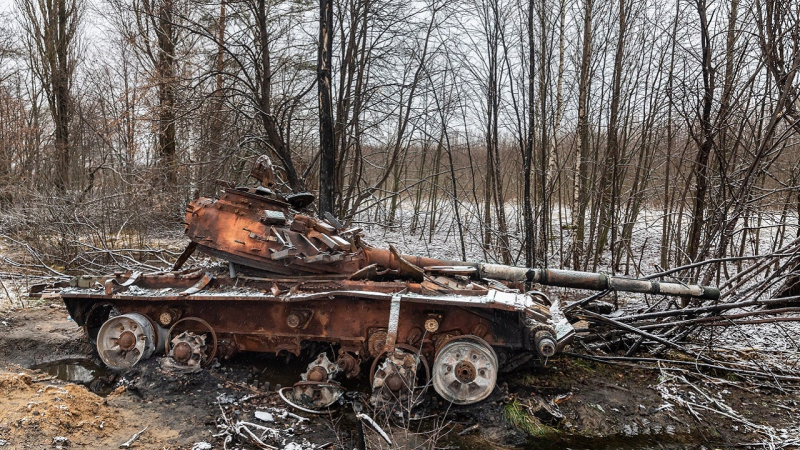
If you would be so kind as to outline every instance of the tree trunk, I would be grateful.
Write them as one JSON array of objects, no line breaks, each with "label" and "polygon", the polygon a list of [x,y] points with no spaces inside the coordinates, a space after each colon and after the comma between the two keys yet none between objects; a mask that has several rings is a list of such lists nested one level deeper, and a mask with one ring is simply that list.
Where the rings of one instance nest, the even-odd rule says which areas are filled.
[{"label": "tree trunk", "polygon": [[714,146],[714,132],[711,117],[714,97],[715,73],[712,63],[711,46],[708,23],[706,16],[706,5],[705,0],[697,0],[697,9],[700,20],[702,61],[703,91],[702,109],[700,118],[701,132],[700,143],[693,167],[693,171],[695,179],[695,195],[692,210],[692,221],[689,233],[688,243],[686,252],[690,262],[694,262],[698,255],[702,230],[705,224],[704,215],[706,207],[706,198],[708,187],[708,162],[711,151]]},{"label": "tree trunk", "polygon": [[157,34],[158,56],[156,71],[158,86],[159,109],[158,114],[158,161],[160,181],[165,188],[171,191],[175,188],[177,181],[177,166],[175,114],[175,93],[174,89],[175,77],[174,71],[175,57],[175,46],[172,21],[173,11],[173,0],[163,0],[159,5]]},{"label": "tree trunk", "polygon": [[332,114],[331,85],[331,65],[332,43],[333,7],[330,0],[320,0],[319,36],[318,49],[317,80],[319,99],[319,126],[321,159],[320,157],[319,216],[325,218],[324,213],[334,213],[334,196],[336,152],[334,136],[334,126]]},{"label": "tree trunk", "polygon": [[573,268],[578,269],[585,254],[584,246],[585,234],[585,220],[589,199],[588,172],[589,138],[588,104],[590,85],[590,71],[592,47],[592,18],[593,0],[585,0],[583,39],[580,68],[578,110],[578,149],[576,153],[574,191],[575,204],[572,215],[574,237],[573,252]]}]

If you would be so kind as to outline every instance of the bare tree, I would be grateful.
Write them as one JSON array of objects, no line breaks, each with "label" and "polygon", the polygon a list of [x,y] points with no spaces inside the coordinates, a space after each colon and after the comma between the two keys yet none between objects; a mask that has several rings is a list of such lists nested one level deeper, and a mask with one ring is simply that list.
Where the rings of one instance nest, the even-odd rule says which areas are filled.
[{"label": "bare tree", "polygon": [[16,0],[17,7],[21,12],[21,20],[29,53],[30,67],[45,92],[55,131],[54,138],[56,153],[53,182],[57,190],[64,192],[70,187],[70,161],[71,151],[70,128],[74,116],[73,91],[74,76],[79,57],[78,48],[78,36],[83,10],[82,0]]}]

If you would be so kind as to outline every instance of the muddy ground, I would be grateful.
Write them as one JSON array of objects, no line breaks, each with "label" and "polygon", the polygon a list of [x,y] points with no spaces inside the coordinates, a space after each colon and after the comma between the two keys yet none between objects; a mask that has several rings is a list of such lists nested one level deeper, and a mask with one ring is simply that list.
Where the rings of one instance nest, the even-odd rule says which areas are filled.
[{"label": "muddy ground", "polygon": [[[224,448],[225,433],[218,426],[223,411],[230,422],[245,421],[277,430],[270,444],[280,447],[296,442],[295,448],[358,448],[357,419],[349,406],[328,417],[302,415],[311,419],[303,422],[287,414],[275,391],[279,385],[293,382],[306,361],[260,355],[239,355],[198,374],[180,375],[162,369],[156,357],[121,375],[102,370],[92,348],[62,305],[55,300],[50,304],[0,312],[0,449],[83,448],[116,448],[144,429],[129,448],[158,449]],[[487,401],[468,407],[447,407],[434,394],[425,402],[427,418],[404,430],[382,422],[398,447],[431,447],[472,448],[513,447],[533,449],[568,448],[725,448],[764,441],[764,436],[736,420],[713,413],[694,412],[666,403],[655,387],[663,380],[657,371],[598,364],[563,355],[548,362],[546,367],[521,369],[514,373],[501,375],[497,389]],[[780,429],[798,421],[799,397],[732,382],[704,386],[750,422]],[[367,445],[372,448],[385,447],[373,431],[367,430]],[[256,411],[270,412],[275,422],[265,422],[253,417]],[[72,384],[57,378],[80,378],[85,384]],[[234,441],[227,448],[252,448]]]}]

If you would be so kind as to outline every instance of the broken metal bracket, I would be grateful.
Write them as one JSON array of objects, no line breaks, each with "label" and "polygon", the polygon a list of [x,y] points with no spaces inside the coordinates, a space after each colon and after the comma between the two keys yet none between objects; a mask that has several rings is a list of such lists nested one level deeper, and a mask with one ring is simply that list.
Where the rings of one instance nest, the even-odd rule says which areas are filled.
[{"label": "broken metal bracket", "polygon": [[188,288],[179,294],[181,296],[186,296],[194,294],[204,289],[211,282],[213,278],[206,273],[203,273],[202,277],[192,286]]},{"label": "broken metal bracket", "polygon": [[389,321],[385,347],[386,352],[390,354],[394,352],[397,338],[399,321],[400,309],[401,295],[393,295],[391,301]]},{"label": "broken metal bracket", "polygon": [[176,261],[173,266],[172,271],[178,271],[184,264],[188,259],[194,252],[198,245],[196,241],[191,241]]}]

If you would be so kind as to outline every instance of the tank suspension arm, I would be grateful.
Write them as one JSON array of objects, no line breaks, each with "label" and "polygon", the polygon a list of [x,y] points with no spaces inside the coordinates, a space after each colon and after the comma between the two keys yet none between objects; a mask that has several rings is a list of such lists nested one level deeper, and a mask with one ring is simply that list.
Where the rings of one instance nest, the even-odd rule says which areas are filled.
[{"label": "tank suspension arm", "polygon": [[552,269],[531,269],[492,264],[479,264],[479,269],[482,277],[513,281],[526,281],[551,286],[596,290],[612,290],[617,291],[694,297],[703,299],[716,300],[720,295],[719,289],[711,286],[687,285],[671,282],[663,282],[605,275],[606,274]]}]

